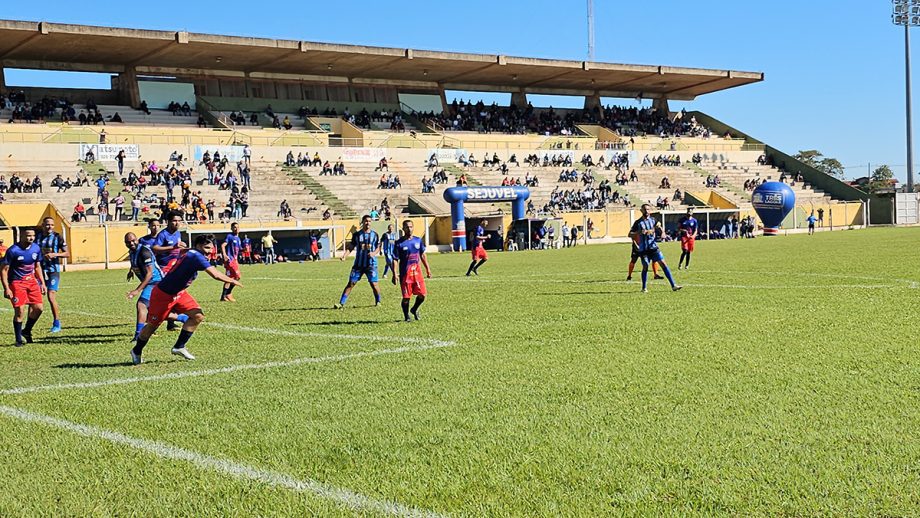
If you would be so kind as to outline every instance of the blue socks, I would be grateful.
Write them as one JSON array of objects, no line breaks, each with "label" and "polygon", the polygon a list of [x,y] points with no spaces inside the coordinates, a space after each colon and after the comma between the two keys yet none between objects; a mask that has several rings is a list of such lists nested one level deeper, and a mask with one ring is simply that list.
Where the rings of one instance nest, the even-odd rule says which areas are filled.
[{"label": "blue socks", "polygon": [[664,273],[666,277],[670,283],[672,287],[672,289],[675,285],[675,283],[670,270],[663,262],[661,265]]},{"label": "blue socks", "polygon": [[141,332],[145,325],[145,323],[137,323],[136,325],[136,329],[134,337],[136,341],[139,336]]},{"label": "blue socks", "polygon": [[374,294],[375,298],[375,303],[378,304],[381,302],[381,296],[379,292]]},{"label": "blue socks", "polygon": [[53,321],[53,327],[60,327],[61,325],[60,320],[56,319],[54,320]]},{"label": "blue socks", "polygon": [[348,297],[349,296],[343,293],[340,299],[340,303],[338,303],[342,306],[344,306],[347,300]]},{"label": "blue socks", "polygon": [[184,314],[180,314],[176,317],[176,321],[183,323],[185,323],[188,319],[188,315]]},{"label": "blue socks", "polygon": [[647,285],[648,273],[648,267],[644,264],[643,267],[641,274],[642,284],[642,289],[645,290]]}]

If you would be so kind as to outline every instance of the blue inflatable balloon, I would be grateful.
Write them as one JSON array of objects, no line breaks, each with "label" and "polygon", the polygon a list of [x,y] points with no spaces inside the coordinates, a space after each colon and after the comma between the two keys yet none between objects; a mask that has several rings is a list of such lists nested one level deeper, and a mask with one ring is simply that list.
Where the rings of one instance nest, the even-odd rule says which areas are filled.
[{"label": "blue inflatable balloon", "polygon": [[778,235],[779,227],[788,214],[792,211],[795,205],[795,193],[786,183],[774,181],[761,184],[752,192],[752,205],[763,223],[765,236]]}]

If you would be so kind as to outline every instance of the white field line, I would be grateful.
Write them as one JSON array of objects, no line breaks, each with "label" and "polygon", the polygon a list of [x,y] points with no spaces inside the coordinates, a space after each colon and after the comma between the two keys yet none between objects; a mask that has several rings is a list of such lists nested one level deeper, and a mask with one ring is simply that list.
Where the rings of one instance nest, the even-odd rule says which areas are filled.
[{"label": "white field line", "polygon": [[[793,284],[787,285],[759,285],[725,284],[683,283],[678,283],[685,287],[729,289],[743,289],[747,290],[760,289],[792,290],[797,289],[836,289],[840,288],[851,289],[889,289],[902,287],[900,285],[890,284],[879,284],[869,285],[857,284],[797,285]],[[519,283],[521,280],[502,278],[477,278],[473,280],[462,278],[435,278],[426,280],[434,284],[441,282],[497,283]],[[582,284],[578,279],[545,279],[535,282],[534,284],[546,283],[578,285]],[[640,285],[641,281],[635,280],[631,281],[619,280],[598,280],[591,283],[592,284]],[[648,282],[654,282],[650,278]]]},{"label": "white field line", "polygon": [[412,508],[395,502],[380,500],[345,489],[336,487],[309,479],[298,479],[279,472],[261,469],[240,463],[207,455],[164,443],[132,437],[116,432],[5,406],[0,406],[0,414],[12,419],[39,424],[63,430],[80,436],[102,440],[136,449],[163,459],[185,461],[201,469],[212,471],[238,479],[255,481],[270,486],[313,495],[322,499],[328,500],[358,512],[371,512],[394,516],[408,516],[431,517],[443,516],[431,511]]},{"label": "white field line", "polygon": [[456,342],[447,342],[440,341],[426,345],[412,346],[317,357],[310,357],[281,361],[235,365],[220,368],[182,371],[156,375],[122,378],[92,382],[68,383],[23,387],[0,390],[0,395],[16,395],[54,390],[83,389],[148,382],[210,376],[249,370],[258,370],[282,368],[303,365],[336,362],[360,358],[369,358],[386,355],[425,351],[456,346]]}]

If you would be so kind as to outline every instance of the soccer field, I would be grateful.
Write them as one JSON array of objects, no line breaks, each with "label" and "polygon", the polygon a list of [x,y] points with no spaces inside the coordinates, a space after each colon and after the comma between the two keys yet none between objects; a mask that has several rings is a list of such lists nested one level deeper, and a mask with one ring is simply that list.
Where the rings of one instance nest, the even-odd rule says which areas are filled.
[{"label": "soccer field", "polygon": [[61,294],[65,331],[55,339],[46,335],[50,313],[39,322],[36,344],[14,349],[7,317],[0,349],[0,516],[72,515],[223,516],[426,514],[464,516],[722,515],[912,515],[920,506],[920,359],[916,316],[920,307],[920,229],[875,229],[736,241],[699,242],[690,272],[676,271],[677,245],[662,245],[683,291],[671,292],[665,281],[654,281],[647,295],[625,277],[629,245],[609,245],[540,252],[493,253],[478,277],[465,278],[468,254],[430,255],[434,276],[420,322],[403,323],[397,288],[385,282],[383,305],[375,307],[367,283],[357,285],[345,310],[333,310],[351,266],[341,262],[245,267],[237,304],[217,303],[222,285],[202,274],[191,290],[208,317],[188,346],[199,360],[187,363],[168,352],[177,335],[162,328],[146,348],[144,365],[131,367],[128,353],[134,312],[123,271],[65,274]]}]

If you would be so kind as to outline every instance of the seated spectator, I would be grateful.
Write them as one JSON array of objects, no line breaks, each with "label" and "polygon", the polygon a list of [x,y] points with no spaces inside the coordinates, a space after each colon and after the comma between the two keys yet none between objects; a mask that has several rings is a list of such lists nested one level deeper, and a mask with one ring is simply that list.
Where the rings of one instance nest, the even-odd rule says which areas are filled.
[{"label": "seated spectator", "polygon": [[148,107],[146,100],[142,100],[139,107],[139,111],[140,111],[144,112],[147,116],[151,115],[151,113]]},{"label": "seated spectator", "polygon": [[117,123],[123,123],[123,121],[119,113],[115,112],[110,118],[110,122]]},{"label": "seated spectator", "polygon": [[199,114],[198,118],[196,123],[198,128],[206,128],[207,124],[203,115]]},{"label": "seated spectator", "polygon": [[380,171],[387,170],[388,172],[388,163],[386,158],[384,157],[378,162],[378,166],[374,170],[375,172]]}]

